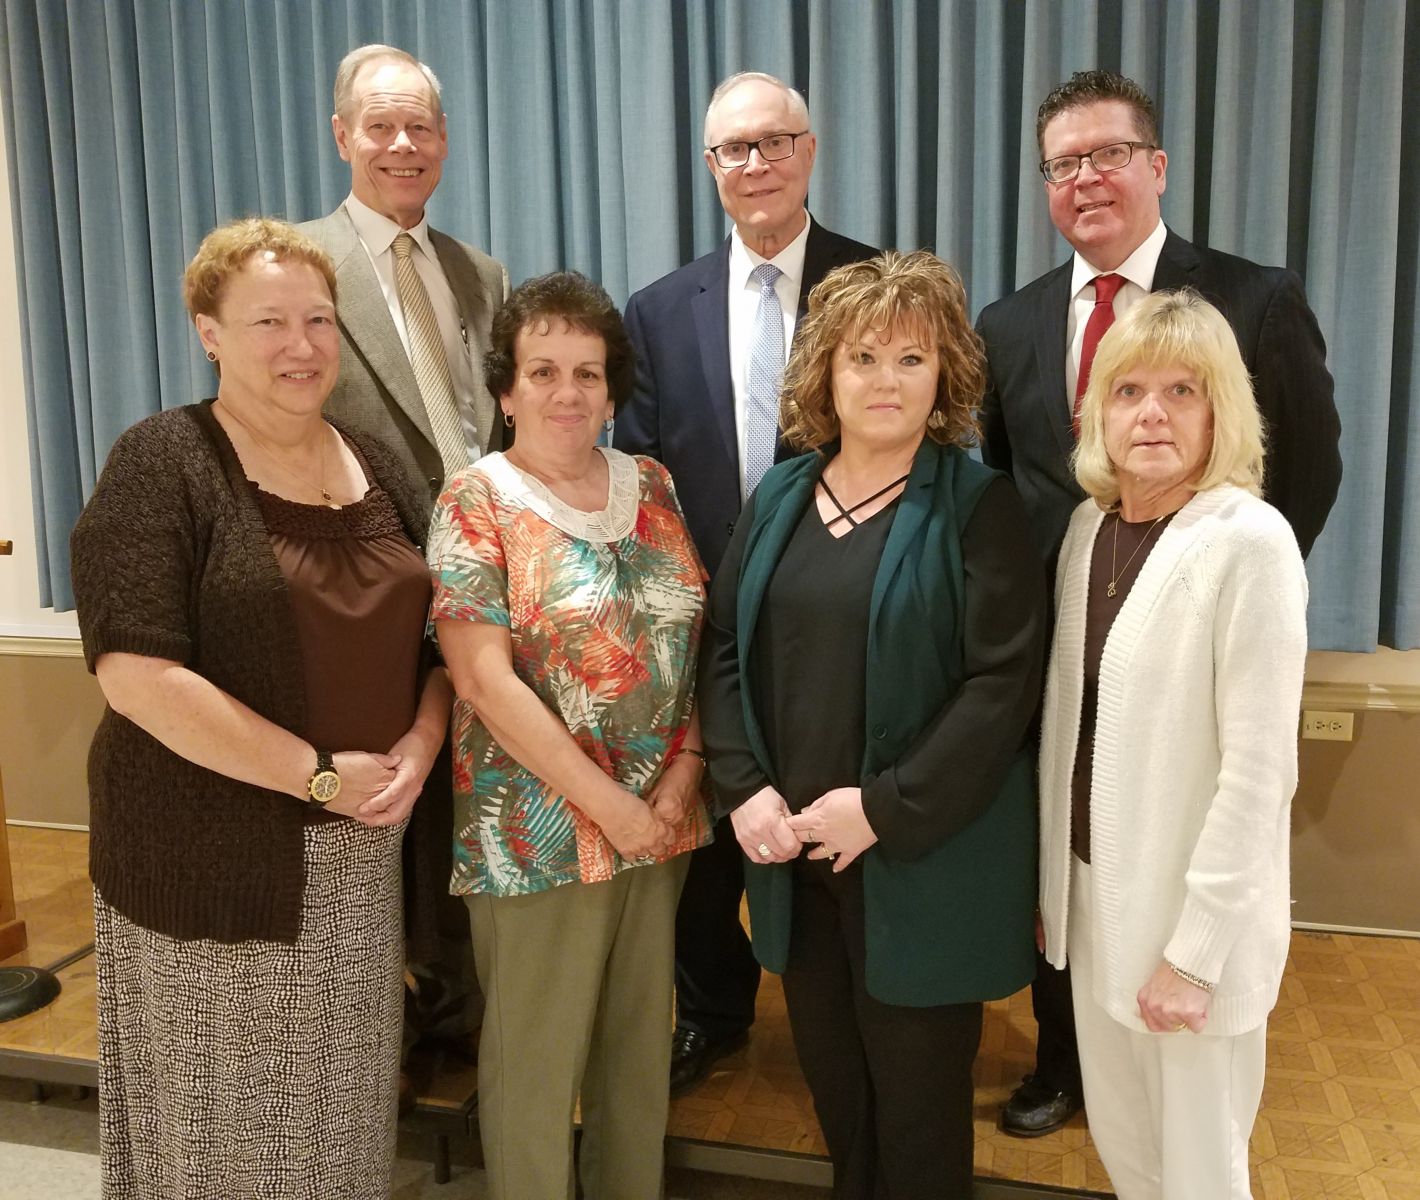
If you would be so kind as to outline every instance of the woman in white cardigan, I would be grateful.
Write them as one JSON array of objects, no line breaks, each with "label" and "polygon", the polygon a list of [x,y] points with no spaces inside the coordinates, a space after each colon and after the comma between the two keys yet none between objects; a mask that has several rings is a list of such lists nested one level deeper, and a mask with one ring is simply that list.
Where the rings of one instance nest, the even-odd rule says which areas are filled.
[{"label": "woman in white cardigan", "polygon": [[1296,782],[1296,731],[1304,666],[1307,584],[1297,544],[1284,518],[1260,498],[1264,453],[1262,427],[1235,338],[1223,315],[1194,292],[1152,293],[1116,323],[1100,342],[1083,405],[1075,475],[1089,497],[1074,513],[1061,553],[1056,584],[1056,626],[1046,692],[1041,758],[1041,910],[1047,958],[1059,968],[1071,961],[1085,1097],[1091,1132],[1121,1200],[1221,1200],[1250,1197],[1246,1146],[1262,1094],[1266,1017],[1276,1000],[1289,942],[1289,809]]}]

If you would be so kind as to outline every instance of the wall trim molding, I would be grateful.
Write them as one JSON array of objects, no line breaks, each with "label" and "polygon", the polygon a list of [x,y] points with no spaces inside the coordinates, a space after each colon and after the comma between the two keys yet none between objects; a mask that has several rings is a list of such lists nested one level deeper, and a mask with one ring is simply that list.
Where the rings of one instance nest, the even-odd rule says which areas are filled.
[{"label": "wall trim molding", "polygon": [[1420,713],[1420,686],[1408,684],[1389,684],[1316,681],[1304,683],[1302,707],[1310,709],[1331,709],[1365,711],[1389,711],[1407,713]]},{"label": "wall trim molding", "polygon": [[1292,928],[1295,932],[1321,934],[1339,934],[1414,939],[1420,936],[1420,929],[1405,930],[1397,929],[1363,927],[1328,923],[1293,921]]},{"label": "wall trim molding", "polygon": [[0,655],[18,657],[71,658],[83,658],[82,642],[76,638],[60,637],[21,637],[0,635]]}]

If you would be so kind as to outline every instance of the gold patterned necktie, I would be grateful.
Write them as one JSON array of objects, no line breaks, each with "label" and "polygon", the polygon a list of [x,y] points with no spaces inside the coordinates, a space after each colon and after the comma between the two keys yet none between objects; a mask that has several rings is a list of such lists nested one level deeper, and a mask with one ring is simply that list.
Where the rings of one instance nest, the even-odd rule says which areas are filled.
[{"label": "gold patterned necktie", "polygon": [[408,232],[400,232],[392,244],[395,261],[396,286],[406,326],[413,369],[443,463],[446,480],[469,464],[470,456],[455,396],[443,341],[429,294],[413,262],[414,239]]}]

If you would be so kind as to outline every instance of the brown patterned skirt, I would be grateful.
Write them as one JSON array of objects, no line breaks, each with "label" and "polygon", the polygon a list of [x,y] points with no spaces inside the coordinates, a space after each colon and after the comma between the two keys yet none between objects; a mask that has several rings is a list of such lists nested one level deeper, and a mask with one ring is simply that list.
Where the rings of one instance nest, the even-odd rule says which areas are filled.
[{"label": "brown patterned skirt", "polygon": [[95,896],[103,1196],[115,1200],[227,1200],[329,1197],[381,1200],[389,1194],[394,1149],[403,990],[400,861],[402,827],[371,829],[349,820],[308,826],[305,831],[305,883],[301,932],[296,944],[173,939],[136,925]]}]

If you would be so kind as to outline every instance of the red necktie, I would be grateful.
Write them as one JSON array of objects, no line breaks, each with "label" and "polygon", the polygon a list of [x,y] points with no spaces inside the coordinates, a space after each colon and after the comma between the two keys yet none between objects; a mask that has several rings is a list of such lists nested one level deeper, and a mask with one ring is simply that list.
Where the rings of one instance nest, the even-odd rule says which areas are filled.
[{"label": "red necktie", "polygon": [[1079,439],[1081,401],[1088,386],[1093,359],[1100,341],[1115,319],[1113,304],[1115,296],[1126,281],[1123,277],[1113,274],[1104,274],[1094,278],[1095,298],[1094,306],[1085,327],[1076,392],[1072,413],[1072,429],[1075,439]]}]

